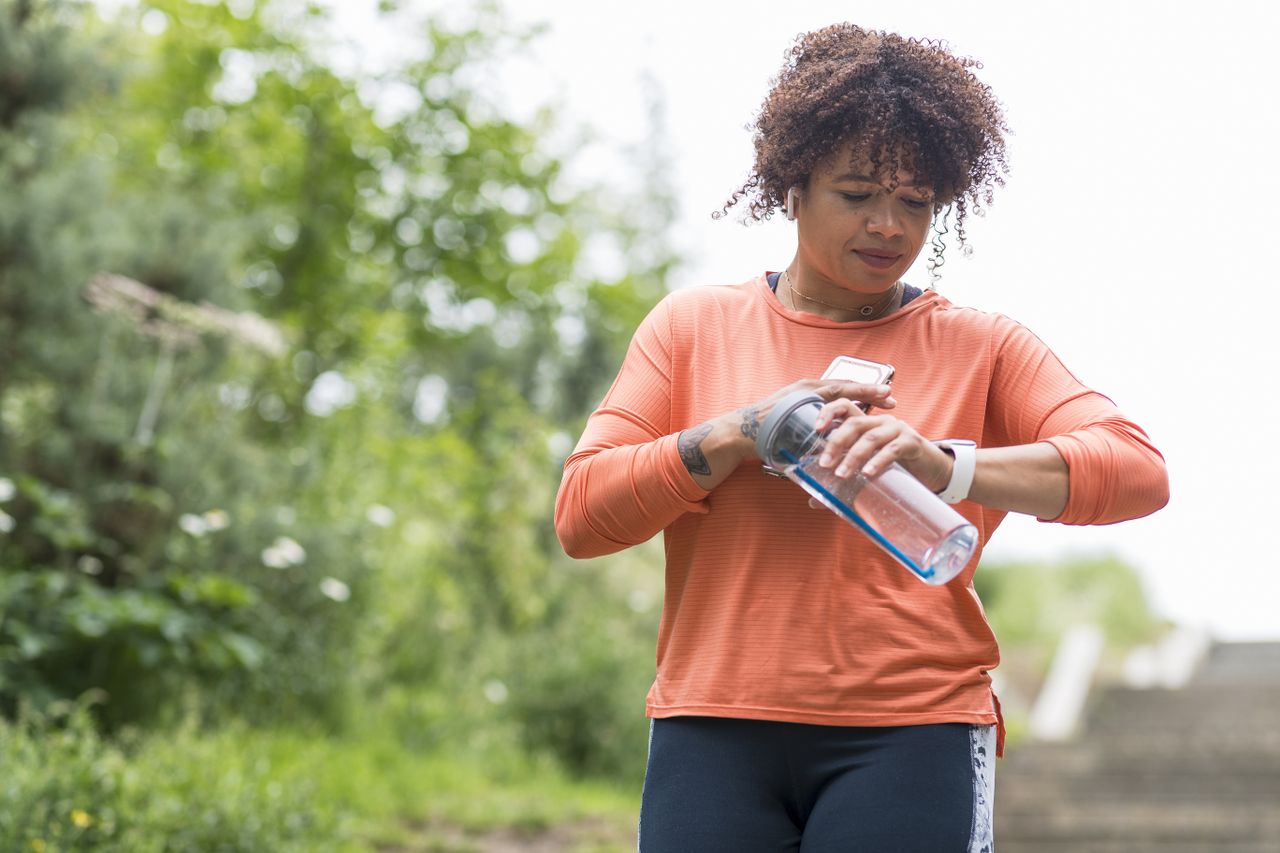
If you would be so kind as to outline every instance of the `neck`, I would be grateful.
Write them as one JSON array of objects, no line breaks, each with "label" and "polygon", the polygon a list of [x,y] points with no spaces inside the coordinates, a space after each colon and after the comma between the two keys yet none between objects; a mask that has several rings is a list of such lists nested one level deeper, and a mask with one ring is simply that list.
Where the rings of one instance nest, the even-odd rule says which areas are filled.
[{"label": "neck", "polygon": [[892,313],[901,304],[902,282],[896,282],[888,289],[879,293],[865,294],[827,285],[820,288],[813,288],[812,279],[802,285],[797,282],[797,276],[788,269],[784,269],[780,283],[786,287],[787,300],[793,310],[816,314],[841,322],[874,320]]}]

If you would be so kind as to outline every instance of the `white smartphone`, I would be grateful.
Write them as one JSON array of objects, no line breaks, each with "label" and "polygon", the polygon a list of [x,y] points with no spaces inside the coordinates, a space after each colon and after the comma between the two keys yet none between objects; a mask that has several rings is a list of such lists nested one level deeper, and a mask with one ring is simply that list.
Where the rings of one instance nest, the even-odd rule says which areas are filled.
[{"label": "white smartphone", "polygon": [[[832,378],[869,384],[886,384],[892,382],[895,368],[891,365],[843,355],[835,358],[821,378],[826,379]],[[859,407],[866,414],[870,408],[869,403],[858,402]]]},{"label": "white smartphone", "polygon": [[835,358],[821,378],[826,379],[832,378],[869,384],[886,384],[891,382],[894,374],[894,366],[843,355]]}]

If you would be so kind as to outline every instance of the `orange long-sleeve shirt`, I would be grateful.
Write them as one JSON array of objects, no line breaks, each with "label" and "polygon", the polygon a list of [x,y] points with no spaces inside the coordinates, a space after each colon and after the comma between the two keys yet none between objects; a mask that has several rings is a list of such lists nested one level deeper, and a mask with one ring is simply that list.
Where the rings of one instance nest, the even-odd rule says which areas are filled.
[{"label": "orange long-sleeve shirt", "polygon": [[784,308],[761,276],[739,285],[687,289],[670,294],[650,313],[635,334],[619,375],[568,460],[556,504],[555,525],[566,552],[575,557],[601,556],[665,533],[666,590],[657,647],[657,676],[647,698],[648,716],[704,715],[839,725],[876,726],[946,722],[997,723],[988,673],[1000,662],[997,645],[971,581],[979,554],[1005,513],[966,501],[955,507],[979,529],[980,549],[962,575],[942,588],[923,585],[855,529],[831,513],[809,508],[806,494],[791,482],[764,475],[757,460],[746,461],[710,493],[697,485],[681,462],[676,443],[680,431],[759,400],[797,379],[819,377],[837,354],[894,364],[894,414],[930,438],[969,438],[983,448],[1047,441],[1059,451],[1069,467],[1069,500],[1056,522],[1100,525],[1149,514],[1168,501],[1163,459],[1144,434],[1105,397],[1083,386],[1038,338],[1009,318],[953,305],[929,291],[883,319],[843,324]]}]

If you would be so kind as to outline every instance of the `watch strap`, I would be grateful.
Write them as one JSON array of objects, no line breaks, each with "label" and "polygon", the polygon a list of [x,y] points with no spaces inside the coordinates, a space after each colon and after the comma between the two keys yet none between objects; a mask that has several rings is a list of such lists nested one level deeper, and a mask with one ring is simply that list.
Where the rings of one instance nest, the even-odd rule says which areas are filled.
[{"label": "watch strap", "polygon": [[976,445],[974,441],[959,439],[942,439],[934,442],[938,447],[952,456],[954,461],[950,480],[947,485],[938,495],[945,503],[954,504],[966,499],[971,489],[976,469]]}]

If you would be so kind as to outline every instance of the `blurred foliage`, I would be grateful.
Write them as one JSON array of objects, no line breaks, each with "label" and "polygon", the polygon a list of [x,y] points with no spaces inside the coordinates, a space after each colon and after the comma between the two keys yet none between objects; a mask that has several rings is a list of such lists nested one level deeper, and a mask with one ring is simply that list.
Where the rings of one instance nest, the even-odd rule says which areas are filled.
[{"label": "blurred foliage", "polygon": [[1064,633],[1075,625],[1092,624],[1101,630],[1105,644],[1098,667],[1097,680],[1103,682],[1122,677],[1126,654],[1136,646],[1154,640],[1170,626],[1150,609],[1148,597],[1134,568],[1112,554],[1067,556],[1056,560],[985,562],[973,578],[1001,650],[1001,664],[996,670],[1010,745],[1024,738],[1027,716],[1043,684]]},{"label": "blurred foliage", "polygon": [[1123,650],[1151,640],[1167,626],[1152,611],[1140,579],[1133,567],[1114,555],[1082,555],[1047,561],[985,562],[973,579],[991,624],[1002,647],[1052,651],[1065,631],[1076,624],[1094,624],[1100,628],[1110,648]]},{"label": "blurred foliage", "polygon": [[640,779],[631,779],[626,786],[570,779],[553,761],[522,759],[518,749],[485,767],[444,754],[407,749],[384,719],[372,718],[340,739],[325,738],[301,724],[282,729],[232,723],[211,731],[184,724],[153,734],[127,728],[110,739],[99,734],[83,704],[56,703],[43,714],[25,713],[13,722],[0,719],[0,761],[7,770],[0,791],[0,849],[7,851],[192,851],[260,851],[481,850],[484,834],[513,828],[528,838],[579,827],[586,843],[561,845],[561,850],[632,850]]},{"label": "blurred foliage", "polygon": [[7,693],[44,706],[66,695],[83,692],[87,683],[125,687],[113,695],[114,718],[141,718],[183,686],[178,674],[202,675],[212,679],[231,670],[258,668],[263,654],[261,644],[248,635],[242,612],[254,603],[251,590],[235,580],[208,573],[197,580],[178,574],[162,580],[166,588],[127,588],[109,592],[88,578],[48,571],[33,571],[0,577],[0,589],[7,611],[0,637],[0,677]]},{"label": "blurred foliage", "polygon": [[142,853],[165,851],[311,851],[340,849],[341,826],[335,810],[315,810],[314,782],[300,776],[281,780],[268,761],[254,754],[237,757],[224,741],[198,738],[191,729],[179,729],[163,739],[142,739],[133,733],[108,741],[97,732],[85,707],[54,703],[45,714],[23,716],[13,723],[0,719],[0,762],[6,769],[6,783],[0,787],[0,850],[21,851],[97,850]]},{"label": "blurred foliage", "polygon": [[[413,689],[424,707],[446,707],[459,687],[508,682],[517,650],[573,642],[616,627],[588,612],[607,594],[631,626],[624,598],[595,570],[566,582],[549,512],[568,436],[602,393],[639,318],[660,295],[673,260],[662,241],[672,202],[656,182],[637,199],[570,182],[547,139],[555,117],[543,109],[527,127],[503,118],[475,72],[534,37],[506,29],[495,6],[477,4],[470,28],[448,29],[389,7],[382,13],[422,34],[416,56],[377,76],[343,77],[328,64],[333,37],[321,7],[292,0],[232,3],[158,0],[125,7],[110,20],[80,2],[3,3],[0,22],[0,368],[0,708],[13,715],[22,700],[41,707],[95,688],[105,693],[96,715],[113,726],[171,716],[194,701],[203,714],[268,719],[308,717],[339,725],[372,699]],[[196,311],[205,305],[263,316],[287,342],[282,356],[143,307],[112,312],[86,300],[86,284],[102,270],[130,277]],[[586,754],[620,747],[560,743],[526,714],[530,740],[585,770],[610,770],[617,762]],[[635,644],[612,660],[564,658],[588,682],[633,666]],[[618,272],[606,274],[592,258],[602,241],[613,248]],[[609,708],[639,718],[642,695],[616,696]],[[616,680],[562,701],[596,705]],[[552,684],[540,694],[542,714],[556,712]],[[658,173],[658,146],[636,170]],[[622,628],[637,645],[650,626]]]}]

